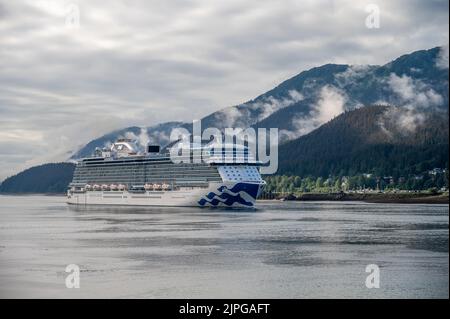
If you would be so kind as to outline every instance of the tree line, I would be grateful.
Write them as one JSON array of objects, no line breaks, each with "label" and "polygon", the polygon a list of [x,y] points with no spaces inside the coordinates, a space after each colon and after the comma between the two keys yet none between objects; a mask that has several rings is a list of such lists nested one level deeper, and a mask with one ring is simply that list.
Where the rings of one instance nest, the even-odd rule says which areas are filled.
[{"label": "tree line", "polygon": [[304,177],[292,175],[286,175],[264,176],[264,180],[268,183],[265,188],[265,193],[282,193],[286,194],[291,193],[330,193],[346,191],[394,191],[398,190],[413,191],[422,191],[427,190],[432,191],[436,191],[444,189],[448,190],[449,184],[449,175],[448,170],[444,169],[439,173],[426,173],[419,175],[411,175],[407,177],[394,178],[393,176],[376,176],[369,174],[360,174],[352,176],[331,176],[327,178],[310,176]]}]

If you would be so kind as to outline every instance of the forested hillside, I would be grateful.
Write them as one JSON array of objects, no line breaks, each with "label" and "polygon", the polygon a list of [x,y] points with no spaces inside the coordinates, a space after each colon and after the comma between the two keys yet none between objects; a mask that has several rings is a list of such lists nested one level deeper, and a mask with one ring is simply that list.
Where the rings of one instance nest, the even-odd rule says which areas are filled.
[{"label": "forested hillside", "polygon": [[420,174],[427,170],[435,168],[447,168],[449,159],[448,120],[448,113],[428,113],[425,120],[411,131],[398,127],[394,119],[390,117],[389,107],[379,105],[366,107],[344,113],[307,135],[281,145],[279,151],[279,174],[305,176],[325,177],[332,176],[351,176],[361,173],[370,173],[380,176],[391,175],[395,177],[406,176],[413,174]]},{"label": "forested hillside", "polygon": [[75,165],[71,163],[51,163],[30,168],[14,176],[10,177],[3,181],[0,187],[0,192],[5,193],[63,193],[67,190],[67,186],[72,179]]}]

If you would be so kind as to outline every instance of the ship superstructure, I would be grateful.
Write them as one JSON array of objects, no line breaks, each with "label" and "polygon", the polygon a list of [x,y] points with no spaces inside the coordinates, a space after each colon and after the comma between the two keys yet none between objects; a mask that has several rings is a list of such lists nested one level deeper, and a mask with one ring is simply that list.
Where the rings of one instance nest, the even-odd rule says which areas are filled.
[{"label": "ship superstructure", "polygon": [[[68,189],[68,203],[81,205],[92,204],[119,205],[172,206],[216,206],[239,207],[253,207],[257,198],[265,184],[260,175],[258,168],[261,164],[252,157],[247,148],[220,148],[209,146],[190,147],[187,155],[181,156],[175,161],[169,152],[160,152],[159,146],[148,146],[145,152],[139,152],[135,143],[128,139],[122,139],[112,144],[110,148],[97,149],[92,157],[79,160],[75,169],[73,180]],[[202,154],[203,160],[196,160],[196,154]]]}]

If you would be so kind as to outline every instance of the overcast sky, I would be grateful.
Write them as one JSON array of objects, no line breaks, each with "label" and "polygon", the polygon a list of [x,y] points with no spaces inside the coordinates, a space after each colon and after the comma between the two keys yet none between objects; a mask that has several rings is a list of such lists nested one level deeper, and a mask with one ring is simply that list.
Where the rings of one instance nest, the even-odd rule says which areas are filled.
[{"label": "overcast sky", "polygon": [[[98,136],[118,128],[134,125],[148,125],[171,120],[191,121],[226,106],[238,104],[255,97],[303,70],[326,63],[382,64],[403,54],[448,43],[448,0],[388,0],[384,1],[298,0],[275,1],[257,0],[204,0],[110,1],[0,0],[0,180],[26,167],[40,163],[65,159],[70,151]],[[380,28],[366,28],[365,21],[367,16],[366,7],[371,2],[380,7]]]}]

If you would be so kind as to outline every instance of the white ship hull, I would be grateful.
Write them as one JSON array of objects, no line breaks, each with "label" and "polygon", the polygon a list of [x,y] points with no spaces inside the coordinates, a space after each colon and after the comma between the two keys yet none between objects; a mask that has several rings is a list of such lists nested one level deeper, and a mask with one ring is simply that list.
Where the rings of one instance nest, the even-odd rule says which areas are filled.
[{"label": "white ship hull", "polygon": [[209,206],[218,207],[253,207],[257,197],[261,191],[264,184],[258,183],[244,183],[210,183],[209,188],[181,188],[176,190],[135,192],[123,191],[102,191],[68,192],[67,203],[77,205],[113,205],[136,206],[154,206],[205,207]]}]

